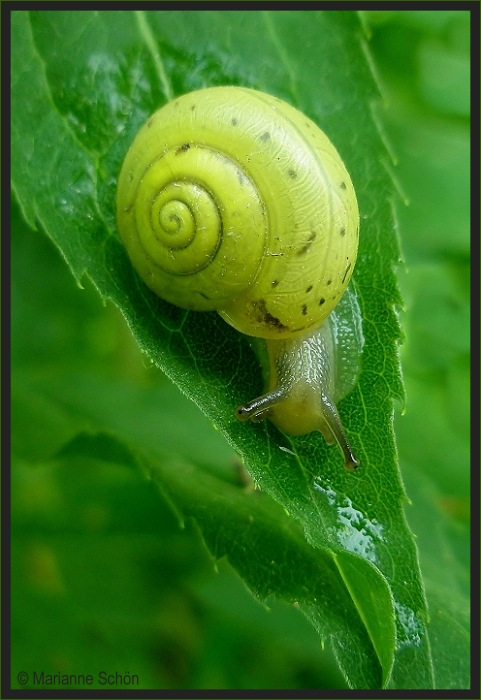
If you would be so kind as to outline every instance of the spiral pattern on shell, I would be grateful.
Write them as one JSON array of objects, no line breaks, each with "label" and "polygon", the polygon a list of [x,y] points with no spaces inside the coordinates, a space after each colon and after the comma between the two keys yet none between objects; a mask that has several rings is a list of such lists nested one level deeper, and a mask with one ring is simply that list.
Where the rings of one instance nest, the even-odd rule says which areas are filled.
[{"label": "spiral pattern on shell", "polygon": [[303,332],[320,324],[338,302],[350,279],[357,252],[359,221],[356,199],[350,178],[340,158],[325,134],[305,116],[277,98],[242,87],[209,88],[184,95],[158,110],[140,130],[125,159],[119,179],[117,207],[120,234],[135,268],[146,284],[161,297],[181,307],[198,310],[216,310],[239,331],[260,337],[277,338]]}]

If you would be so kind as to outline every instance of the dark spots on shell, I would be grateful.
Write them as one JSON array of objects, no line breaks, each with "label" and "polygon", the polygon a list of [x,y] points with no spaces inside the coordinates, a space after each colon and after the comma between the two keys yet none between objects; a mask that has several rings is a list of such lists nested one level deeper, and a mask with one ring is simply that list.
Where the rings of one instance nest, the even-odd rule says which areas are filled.
[{"label": "dark spots on shell", "polygon": [[340,184],[341,189],[344,190],[346,189],[346,185],[344,181],[343,180]]},{"label": "dark spots on shell", "polygon": [[332,280],[330,279],[328,280],[327,281],[327,285],[331,285],[332,284]]},{"label": "dark spots on shell", "polygon": [[288,172],[289,177],[292,179],[296,179],[297,177],[297,172],[295,170],[291,169],[289,169]]},{"label": "dark spots on shell", "polygon": [[343,284],[347,276],[349,271],[351,268],[351,263],[349,263],[345,271],[342,281]]},{"label": "dark spots on shell", "polygon": [[303,304],[305,305],[302,305],[301,310],[302,310],[302,314],[305,315],[307,314],[307,304]]},{"label": "dark spots on shell", "polygon": [[346,233],[346,230],[343,226],[340,230],[340,234],[342,238]]},{"label": "dark spots on shell", "polygon": [[322,306],[325,302],[326,301],[324,297],[322,297],[319,302],[319,306]]},{"label": "dark spots on shell", "polygon": [[281,323],[279,319],[271,314],[267,309],[264,298],[252,303],[253,308],[255,317],[258,323],[281,331],[288,330],[288,327]]},{"label": "dark spots on shell", "polygon": [[154,122],[154,120],[152,116],[148,121],[147,123],[147,127],[150,128],[151,128]]},{"label": "dark spots on shell", "polygon": [[185,143],[176,149],[176,155],[178,155],[189,150],[190,149],[190,145],[189,143]]},{"label": "dark spots on shell", "polygon": [[237,118],[233,117],[235,118],[232,118],[231,122],[233,126],[237,126],[239,122]]},{"label": "dark spots on shell", "polygon": [[278,286],[279,282],[279,280],[273,280],[271,283],[271,287],[274,288]]},{"label": "dark spots on shell", "polygon": [[313,285],[311,285],[307,287],[306,292],[307,293],[308,293],[313,289]]},{"label": "dark spots on shell", "polygon": [[192,112],[195,111],[196,107],[195,103],[193,104],[192,104],[191,108],[190,108]]},{"label": "dark spots on shell", "polygon": [[260,136],[260,140],[265,143],[266,142],[270,141],[270,134],[269,132],[265,132]]},{"label": "dark spots on shell", "polygon": [[317,235],[315,231],[311,231],[311,232],[307,241],[296,253],[297,256],[301,256],[305,254],[310,248]]}]

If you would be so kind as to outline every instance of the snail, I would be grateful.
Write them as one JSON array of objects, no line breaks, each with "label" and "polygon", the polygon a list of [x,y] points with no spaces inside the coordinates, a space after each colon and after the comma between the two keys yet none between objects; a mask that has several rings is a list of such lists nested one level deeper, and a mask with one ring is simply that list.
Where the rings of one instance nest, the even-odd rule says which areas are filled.
[{"label": "snail", "polygon": [[339,360],[349,367],[354,364],[348,358],[345,315],[357,324],[355,353],[359,357],[362,335],[355,293],[344,295],[356,261],[359,233],[359,213],[353,185],[338,152],[317,125],[295,108],[273,96],[251,89],[228,86],[200,89],[173,100],[154,113],[138,133],[123,163],[118,183],[117,213],[120,235],[138,275],[158,296],[175,305],[197,311],[215,310],[238,331],[265,341],[268,375],[266,393],[236,409],[237,419],[258,421],[267,418],[288,435],[302,435],[318,429],[329,443],[337,441],[349,471],[359,464],[348,441],[335,402],[351,389],[356,379],[342,380]]}]

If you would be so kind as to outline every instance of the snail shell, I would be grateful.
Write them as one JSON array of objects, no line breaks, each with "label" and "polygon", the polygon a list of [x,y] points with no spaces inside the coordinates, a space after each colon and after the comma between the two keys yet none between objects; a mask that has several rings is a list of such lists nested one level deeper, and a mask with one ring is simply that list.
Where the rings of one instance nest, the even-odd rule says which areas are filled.
[{"label": "snail shell", "polygon": [[[350,280],[356,259],[359,233],[359,216],[354,188],[342,160],[325,134],[307,117],[280,99],[251,89],[236,87],[213,87],[183,95],[158,110],[140,130],[125,158],[118,182],[117,210],[120,235],[135,268],[146,284],[162,298],[180,307],[196,310],[217,310],[227,322],[246,335],[266,339],[270,360],[269,393],[238,409],[239,419],[268,417],[285,431],[296,434],[319,428],[329,440],[336,437],[351,467],[356,461],[348,444],[333,400],[308,397],[296,379],[310,361],[325,368],[314,381],[327,386],[324,374],[332,378],[332,362],[319,357],[332,356],[330,323],[324,323],[340,300]],[[317,413],[324,415],[323,403],[329,419],[319,424]],[[333,431],[331,413],[341,428]],[[307,346],[306,339],[322,338]],[[322,404],[313,411],[313,400]]]}]

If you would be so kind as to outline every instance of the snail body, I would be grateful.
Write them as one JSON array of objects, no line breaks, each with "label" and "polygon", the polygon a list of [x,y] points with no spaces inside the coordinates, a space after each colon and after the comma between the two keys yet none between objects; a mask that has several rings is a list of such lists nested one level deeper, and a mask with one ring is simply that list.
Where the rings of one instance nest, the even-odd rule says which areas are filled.
[{"label": "snail body", "polygon": [[356,384],[361,367],[361,355],[364,344],[361,312],[355,291],[349,286],[338,305],[322,325],[310,333],[279,341],[265,340],[265,349],[257,344],[255,349],[261,360],[265,377],[266,393],[237,409],[236,414],[240,420],[250,419],[257,421],[267,417],[280,429],[290,435],[303,435],[316,430],[320,431],[329,444],[337,442],[344,456],[346,469],[353,470],[359,465],[345,434],[336,406],[337,402],[349,394]]},{"label": "snail body", "polygon": [[146,284],[162,298],[180,307],[199,311],[215,310],[240,332],[266,340],[270,369],[267,393],[235,411],[239,420],[268,418],[288,434],[302,434],[318,429],[330,441],[336,439],[344,454],[346,466],[353,469],[358,464],[346,439],[334,401],[335,358],[332,325],[329,316],[343,295],[353,271],[358,248],[359,216],[353,185],[340,157],[326,135],[307,117],[283,101],[261,92],[240,87],[215,87],[183,95],[158,110],[140,130],[125,159],[118,182],[117,211],[120,234],[135,268]]}]

